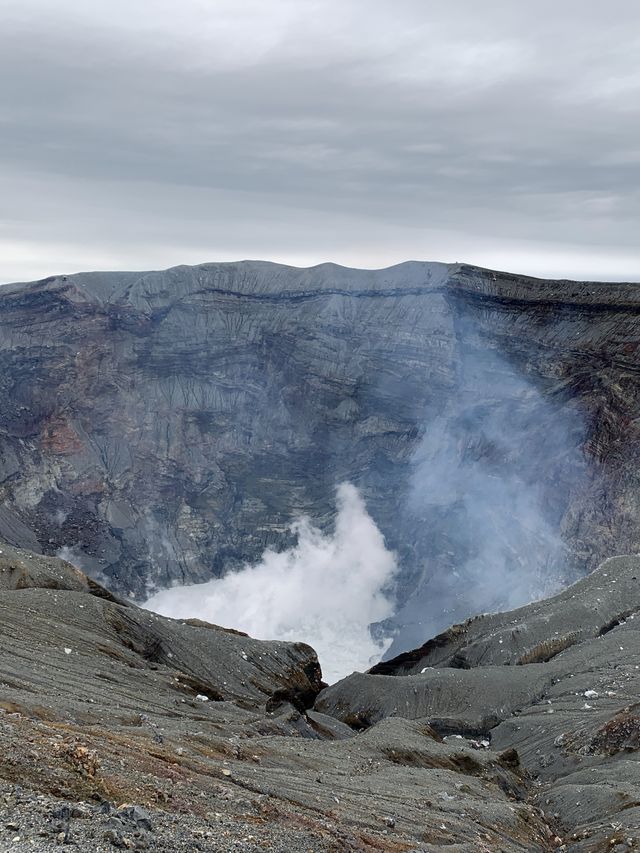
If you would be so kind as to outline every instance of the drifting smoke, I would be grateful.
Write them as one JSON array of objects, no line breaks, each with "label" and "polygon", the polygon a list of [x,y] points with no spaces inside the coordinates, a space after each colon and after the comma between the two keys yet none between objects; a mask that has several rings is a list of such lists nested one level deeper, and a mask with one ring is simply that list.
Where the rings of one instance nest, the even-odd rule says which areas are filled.
[{"label": "drifting smoke", "polygon": [[76,552],[75,547],[70,547],[65,545],[56,552],[57,557],[67,562],[76,568],[84,571],[83,562],[81,556]]},{"label": "drifting smoke", "polygon": [[565,515],[571,492],[580,487],[585,471],[585,459],[581,449],[585,428],[579,415],[563,398],[561,381],[549,379],[543,392],[494,351],[477,345],[467,351],[456,379],[456,390],[444,408],[428,422],[414,456],[408,511],[413,520],[417,553],[423,555],[422,574],[414,585],[414,592],[393,621],[398,632],[388,656],[420,644],[450,624],[478,613],[509,609],[554,593],[572,579],[562,535],[571,521]]},{"label": "drifting smoke", "polygon": [[242,630],[256,638],[307,642],[317,651],[325,679],[332,682],[356,669],[366,669],[381,658],[390,639],[374,640],[369,629],[371,623],[388,618],[394,610],[388,590],[396,571],[395,555],[386,548],[383,536],[367,512],[363,501],[354,485],[343,483],[337,490],[337,515],[333,535],[325,535],[304,517],[291,526],[298,539],[295,546],[283,552],[267,550],[258,564],[205,583],[168,589],[154,595],[143,605],[148,609],[173,618],[197,618]]}]

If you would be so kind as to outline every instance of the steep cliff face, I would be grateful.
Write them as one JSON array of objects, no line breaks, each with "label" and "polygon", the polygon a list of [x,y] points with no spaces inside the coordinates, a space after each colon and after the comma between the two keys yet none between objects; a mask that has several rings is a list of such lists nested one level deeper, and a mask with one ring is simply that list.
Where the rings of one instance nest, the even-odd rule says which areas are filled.
[{"label": "steep cliff face", "polygon": [[0,288],[0,539],[47,554],[61,553],[119,592],[142,596],[150,587],[204,580],[259,557],[267,546],[281,548],[290,543],[289,522],[304,512],[321,526],[331,525],[336,484],[348,479],[360,488],[370,512],[399,556],[401,621],[415,624],[402,641],[406,647],[473,609],[494,604],[479,591],[492,584],[496,603],[514,604],[555,577],[573,578],[613,553],[640,551],[638,449],[638,366],[640,286],[542,281],[467,267],[409,262],[383,271],[357,271],[326,264],[306,270],[255,262],[182,267],[155,273],[83,274]]}]

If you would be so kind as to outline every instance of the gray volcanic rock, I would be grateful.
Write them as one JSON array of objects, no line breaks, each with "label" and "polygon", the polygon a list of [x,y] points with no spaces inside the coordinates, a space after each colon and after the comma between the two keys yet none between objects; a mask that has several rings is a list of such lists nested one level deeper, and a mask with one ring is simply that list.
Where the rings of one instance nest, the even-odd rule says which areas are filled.
[{"label": "gray volcanic rock", "polygon": [[116,596],[72,565],[61,559],[41,556],[1,543],[0,552],[0,590],[17,590],[34,588],[85,592],[125,606],[130,606],[128,602]]},{"label": "gray volcanic rock", "polygon": [[[69,565],[61,576],[63,561],[51,559],[48,573],[42,569],[48,559],[14,551],[15,556],[0,566],[0,579],[16,570],[22,575],[19,583],[0,584],[0,621],[5,639],[11,637],[11,647],[5,642],[5,671],[9,676],[8,684],[20,682],[22,689],[38,697],[40,704],[48,694],[55,707],[56,685],[82,685],[89,669],[95,677],[91,659],[103,656],[109,663],[96,674],[107,682],[113,695],[121,688],[125,694],[118,703],[123,712],[148,703],[148,698],[164,688],[194,700],[201,694],[202,701],[237,702],[243,707],[262,707],[268,702],[290,702],[302,708],[309,707],[322,685],[320,669],[315,652],[306,644],[256,641],[242,633],[194,620],[174,621],[115,599],[106,590]],[[126,687],[127,669],[145,670],[138,695]],[[85,705],[90,700],[91,688],[87,682],[84,690],[61,697],[67,710],[73,698]],[[27,673],[22,672],[23,658],[36,655],[40,665]],[[85,717],[99,720],[101,708],[95,706]],[[125,677],[119,686],[118,673]]]},{"label": "gray volcanic rock", "polygon": [[[406,470],[416,430],[415,402],[427,393],[423,375],[438,345],[413,342],[440,321],[426,304],[417,318],[411,305],[423,293],[436,294],[448,270],[442,265],[417,264],[378,273],[351,271],[328,265],[307,271],[261,263],[205,265],[148,274],[84,274],[0,289],[0,500],[0,534],[8,541],[52,554],[61,551],[96,577],[105,576],[112,588],[143,595],[148,584],[204,580],[261,555],[265,547],[289,542],[288,524],[302,512],[326,527],[334,511],[335,485],[343,479],[361,481],[379,518],[389,502],[381,487],[397,492],[404,478],[388,479],[390,469]],[[399,363],[398,338],[404,327],[408,340],[401,348],[412,363]]]},{"label": "gray volcanic rock", "polygon": [[350,270],[327,264],[307,270],[256,262],[179,267],[155,273],[86,273],[0,288],[0,536],[16,546],[66,557],[117,592],[144,597],[150,588],[205,580],[260,557],[265,548],[290,545],[289,522],[304,512],[325,529],[332,523],[335,484],[349,479],[361,489],[370,512],[400,560],[398,624],[405,626],[391,655],[472,612],[525,601],[557,583],[582,575],[612,553],[639,550],[638,361],[640,289],[634,285],[544,281],[467,267],[412,262],[381,271]]},{"label": "gray volcanic rock", "polygon": [[640,595],[640,568],[636,557],[615,557],[604,561],[594,572],[554,597],[509,612],[477,616],[451,627],[422,646],[372,667],[369,673],[383,675],[408,675],[420,673],[426,668],[449,667],[464,669],[494,665],[519,665],[549,661],[568,648],[589,639],[603,636],[636,612]]},{"label": "gray volcanic rock", "polygon": [[480,738],[497,753],[509,751],[524,771],[537,779],[537,791],[531,801],[552,815],[569,851],[635,849],[640,843],[640,809],[637,796],[640,773],[640,619],[640,557],[620,557],[607,560],[596,572],[554,598],[508,613],[476,619],[455,627],[416,650],[373,668],[380,674],[353,675],[320,693],[315,708],[360,729],[393,716],[422,721],[441,734]]},{"label": "gray volcanic rock", "polygon": [[458,740],[447,744],[427,725],[399,719],[385,720],[360,735],[309,707],[320,687],[315,653],[303,644],[264,642],[218,628],[171,620],[108,600],[89,591],[49,586],[61,573],[60,561],[52,560],[48,577],[45,558],[18,553],[27,586],[0,590],[0,850],[45,852],[60,843],[102,853],[118,849],[148,849],[162,853],[204,850],[293,853],[434,850],[445,844],[461,851],[546,851],[555,833],[540,811],[527,802],[532,783],[511,758]]},{"label": "gray volcanic rock", "polygon": [[[276,851],[280,853],[455,850],[467,853],[626,850],[640,846],[639,769],[640,731],[640,557],[615,558],[561,596],[512,613],[467,623],[468,648],[483,644],[487,654],[465,670],[440,663],[417,674],[354,675],[321,692],[316,657],[305,644],[263,642],[212,626],[168,619],[105,598],[104,591],[58,560],[10,550],[5,565],[19,564],[21,583],[7,582],[0,591],[0,850],[47,852],[60,843],[102,853],[118,849],[156,850],[160,853],[215,850]],[[540,646],[552,647],[561,619],[569,619],[578,639],[544,662],[518,664],[518,636],[527,635]],[[452,631],[448,663],[463,646]],[[500,658],[509,626],[515,642]],[[603,615],[617,616],[595,633]]]}]

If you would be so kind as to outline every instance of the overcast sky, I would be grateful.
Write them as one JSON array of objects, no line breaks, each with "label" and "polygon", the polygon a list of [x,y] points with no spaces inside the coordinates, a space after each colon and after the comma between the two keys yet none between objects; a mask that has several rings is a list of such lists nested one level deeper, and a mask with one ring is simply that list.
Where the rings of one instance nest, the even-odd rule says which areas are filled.
[{"label": "overcast sky", "polygon": [[0,282],[89,269],[152,269],[182,263],[259,258],[304,265],[330,260],[352,266],[381,267],[406,259],[461,261],[541,275],[640,280],[640,1],[631,0],[245,0],[0,0]]}]

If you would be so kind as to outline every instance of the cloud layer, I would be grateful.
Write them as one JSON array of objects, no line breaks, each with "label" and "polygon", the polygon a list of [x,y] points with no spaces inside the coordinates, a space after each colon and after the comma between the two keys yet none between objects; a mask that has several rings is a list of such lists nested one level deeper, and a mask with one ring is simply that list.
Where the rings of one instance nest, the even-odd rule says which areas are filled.
[{"label": "cloud layer", "polygon": [[89,3],[8,0],[4,5],[0,79],[1,281],[93,267],[138,268],[251,256],[302,264],[328,260],[362,266],[380,266],[410,257],[468,261],[548,275],[640,278],[636,225],[640,212],[639,164],[640,8],[635,0],[540,2],[535,5],[489,0],[480,7],[474,0],[383,3],[362,0],[201,2],[99,0]]}]

